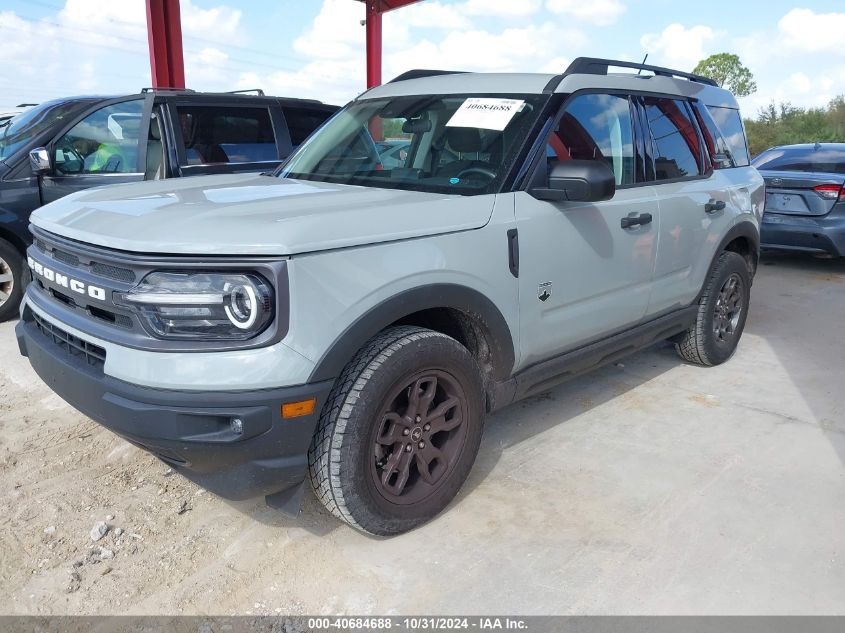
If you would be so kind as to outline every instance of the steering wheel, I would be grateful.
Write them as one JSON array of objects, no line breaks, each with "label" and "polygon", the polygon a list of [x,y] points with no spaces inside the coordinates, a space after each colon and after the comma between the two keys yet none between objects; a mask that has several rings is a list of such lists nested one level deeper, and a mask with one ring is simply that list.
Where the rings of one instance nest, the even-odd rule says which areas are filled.
[{"label": "steering wheel", "polygon": [[464,175],[475,174],[485,176],[491,180],[495,179],[497,176],[496,172],[491,169],[487,168],[479,167],[470,167],[460,171],[457,175],[458,178],[466,176]]}]

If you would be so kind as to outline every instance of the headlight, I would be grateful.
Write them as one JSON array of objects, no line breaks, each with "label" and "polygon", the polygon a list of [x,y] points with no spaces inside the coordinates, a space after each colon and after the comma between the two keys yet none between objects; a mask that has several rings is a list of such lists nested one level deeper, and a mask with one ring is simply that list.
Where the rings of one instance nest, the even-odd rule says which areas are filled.
[{"label": "headlight", "polygon": [[162,338],[179,339],[246,340],[262,332],[273,320],[274,297],[270,284],[258,275],[242,273],[202,273],[156,272],[146,276],[138,286],[120,296],[121,302],[135,310],[153,334]]}]

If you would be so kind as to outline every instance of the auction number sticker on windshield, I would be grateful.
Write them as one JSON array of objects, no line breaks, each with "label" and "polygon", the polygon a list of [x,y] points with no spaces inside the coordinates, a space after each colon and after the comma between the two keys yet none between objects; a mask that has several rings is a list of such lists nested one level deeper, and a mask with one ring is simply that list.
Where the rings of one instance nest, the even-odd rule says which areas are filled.
[{"label": "auction number sticker on windshield", "polygon": [[479,128],[502,131],[524,104],[524,100],[493,98],[467,98],[446,124],[447,127],[464,127]]}]

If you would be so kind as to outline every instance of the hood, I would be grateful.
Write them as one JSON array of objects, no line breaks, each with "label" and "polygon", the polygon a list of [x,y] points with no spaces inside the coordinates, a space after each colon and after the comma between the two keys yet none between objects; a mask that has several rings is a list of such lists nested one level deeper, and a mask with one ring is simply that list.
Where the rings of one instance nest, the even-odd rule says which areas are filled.
[{"label": "hood", "polygon": [[35,226],[71,239],[120,250],[158,254],[287,255],[383,242],[479,228],[488,223],[493,207],[493,195],[469,197],[294,180],[250,174],[193,177],[95,188],[73,194],[37,209],[30,218]]}]

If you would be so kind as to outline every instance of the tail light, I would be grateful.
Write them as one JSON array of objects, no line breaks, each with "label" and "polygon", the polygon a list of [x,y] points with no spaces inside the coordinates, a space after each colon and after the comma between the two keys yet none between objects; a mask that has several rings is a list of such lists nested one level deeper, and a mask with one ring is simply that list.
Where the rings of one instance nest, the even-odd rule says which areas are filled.
[{"label": "tail light", "polygon": [[814,187],[813,190],[823,198],[826,200],[837,200],[840,202],[845,202],[845,187],[839,185],[829,184],[825,184]]}]

